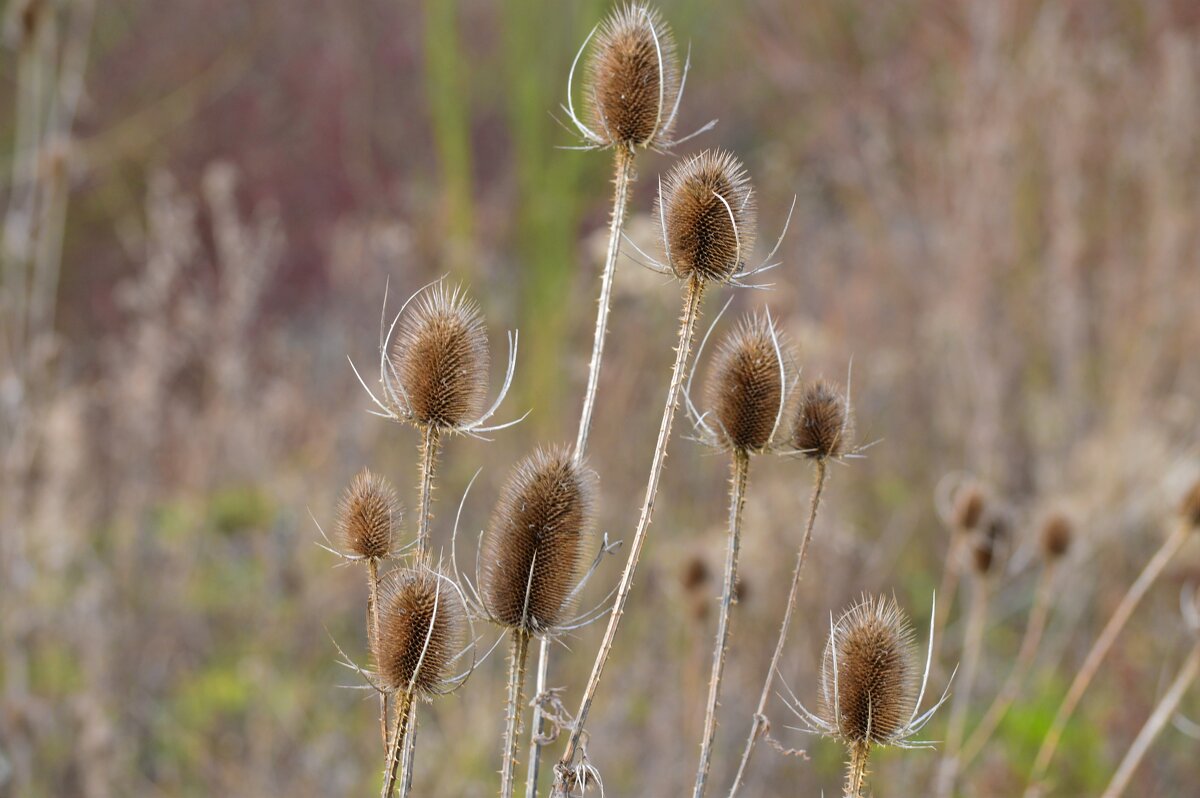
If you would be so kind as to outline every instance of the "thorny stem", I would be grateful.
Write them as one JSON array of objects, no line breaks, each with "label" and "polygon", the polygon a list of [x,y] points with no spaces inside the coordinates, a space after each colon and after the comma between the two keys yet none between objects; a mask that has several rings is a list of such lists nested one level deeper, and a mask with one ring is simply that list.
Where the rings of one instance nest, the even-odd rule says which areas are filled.
[{"label": "thorny stem", "polygon": [[[608,246],[602,274],[592,353],[573,458],[576,466],[583,462],[594,409],[600,370],[607,330],[612,290],[633,169],[634,152],[619,146],[614,155],[615,183]],[[526,798],[536,798],[542,746],[542,709],[540,703],[534,703],[531,725],[531,741],[527,771]],[[540,642],[536,676],[536,689],[539,696],[545,693],[550,649],[549,640],[543,636]]]},{"label": "thorny stem", "polygon": [[844,798],[861,798],[863,785],[866,775],[871,743],[865,742],[851,744],[850,759],[847,764],[847,773],[844,794]]},{"label": "thorny stem", "polygon": [[721,607],[714,647],[712,667],[708,692],[700,760],[693,794],[694,798],[703,798],[712,757],[712,749],[716,728],[716,713],[729,639],[729,619],[735,586],[742,518],[749,470],[749,455],[745,450],[737,449],[733,453],[730,495],[729,532]]},{"label": "thorny stem", "polygon": [[974,681],[977,674],[988,609],[989,587],[986,575],[977,573],[975,577],[965,633],[960,685],[953,695],[945,748],[937,777],[936,794],[940,798],[950,798],[960,765],[959,757]]},{"label": "thorny stem", "polygon": [[1200,641],[1193,646],[1189,656],[1172,684],[1142,728],[1120,764],[1110,783],[1103,794],[1102,798],[1118,798],[1127,787],[1133,775],[1153,741],[1171,718],[1183,697],[1200,672]]},{"label": "thorny stem", "polygon": [[383,798],[391,798],[394,792],[399,762],[399,749],[405,737],[404,731],[408,721],[408,716],[413,704],[412,695],[408,693],[397,693],[392,729],[389,741],[385,772],[385,778],[381,794]]},{"label": "thorny stem", "polygon": [[735,779],[729,793],[729,798],[734,798],[743,782],[755,745],[760,737],[767,731],[768,724],[765,712],[773,683],[784,649],[788,631],[796,604],[803,570],[827,474],[827,463],[823,458],[817,460],[814,475],[814,487],[810,502],[809,514],[804,534],[799,548],[785,611],[776,645],[745,746]]},{"label": "thorny stem", "polygon": [[965,769],[982,751],[1014,702],[1035,659],[1046,624],[1051,606],[1054,567],[1048,564],[1042,572],[1024,635],[1012,670],[981,721],[964,744],[960,758],[960,768]]},{"label": "thorny stem", "polygon": [[[371,556],[368,560],[368,578],[369,586],[368,609],[368,619],[369,641],[371,650],[376,650],[377,642],[379,635],[379,586],[378,559]],[[386,692],[379,691],[380,705],[380,727],[383,747],[386,753],[389,747],[388,722],[388,696]]]},{"label": "thorny stem", "polygon": [[516,758],[520,731],[520,717],[523,706],[522,690],[525,678],[528,649],[530,637],[528,632],[515,628],[512,632],[512,643],[509,668],[509,679],[506,710],[506,727],[504,739],[504,749],[501,776],[501,798],[511,798],[514,794]]},{"label": "thorny stem", "polygon": [[433,485],[433,478],[440,441],[439,431],[434,426],[424,426],[421,431],[420,456],[420,475],[419,498],[417,517],[418,528],[417,541],[417,562],[425,562],[428,557],[430,537],[431,504]]},{"label": "thorny stem", "polygon": [[1060,707],[1038,753],[1025,794],[1025,798],[1034,798],[1041,793],[1041,783],[1047,772],[1067,724],[1106,655],[1141,600],[1169,562],[1187,540],[1190,530],[1188,523],[1181,522],[1148,563],[1125,595],[1088,654]]},{"label": "thorny stem", "polygon": [[569,793],[569,781],[572,765],[579,748],[586,720],[608,657],[614,643],[615,635],[631,590],[633,577],[651,520],[676,408],[690,353],[704,287],[700,281],[689,280],[684,295],[684,308],[679,334],[679,339],[659,432],[654,451],[641,512],[605,632],[563,755],[556,767],[554,794],[557,798],[565,798]]},{"label": "thorny stem", "polygon": [[410,795],[412,787],[418,722],[417,713],[417,705],[415,701],[411,701],[408,711],[407,727],[404,736],[404,747],[401,765],[401,773],[400,798],[406,798]]}]

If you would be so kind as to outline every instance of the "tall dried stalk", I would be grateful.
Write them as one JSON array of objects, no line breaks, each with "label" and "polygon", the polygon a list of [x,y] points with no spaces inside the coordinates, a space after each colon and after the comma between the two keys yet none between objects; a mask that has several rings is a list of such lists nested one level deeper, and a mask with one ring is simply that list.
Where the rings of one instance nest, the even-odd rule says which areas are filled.
[{"label": "tall dried stalk", "polygon": [[511,645],[508,688],[506,706],[506,726],[504,740],[504,749],[501,773],[501,798],[513,798],[515,783],[515,770],[520,730],[520,719],[523,706],[523,689],[526,673],[526,666],[530,636],[525,630],[515,629],[511,633],[512,638]]},{"label": "tall dried stalk", "polygon": [[948,798],[952,794],[960,766],[959,755],[981,652],[989,601],[989,584],[986,574],[976,573],[973,580],[971,604],[968,614],[959,686],[953,694],[944,751],[937,777],[936,794],[940,798]]},{"label": "tall dried stalk", "polygon": [[1181,521],[1145,567],[1123,598],[1090,650],[1067,693],[1038,752],[1024,798],[1034,798],[1041,794],[1041,783],[1048,770],[1064,731],[1079,703],[1117,637],[1146,593],[1171,560],[1188,539],[1191,528],[1188,521]]},{"label": "tall dried stalk", "polygon": [[[406,738],[411,714],[415,706],[411,692],[398,694],[394,707],[392,728],[388,737],[389,741],[393,741]],[[400,763],[400,746],[389,742],[385,768],[385,776],[381,794],[385,798],[390,798],[394,794]]]},{"label": "tall dried stalk", "polygon": [[756,742],[770,729],[765,713],[775,676],[778,670],[798,596],[799,587],[827,474],[827,463],[823,458],[815,462],[814,484],[806,526],[798,552],[784,615],[776,645],[753,718],[751,729],[747,738],[737,772],[729,794],[730,798],[736,795],[744,779]]},{"label": "tall dried stalk", "polygon": [[704,794],[712,757],[712,749],[716,728],[716,713],[729,639],[729,619],[735,587],[742,519],[749,469],[749,453],[743,449],[735,449],[732,454],[728,542],[724,574],[724,582],[708,692],[704,725],[701,741],[701,754],[693,794],[694,798],[701,798]]},{"label": "tall dried stalk", "polygon": [[431,505],[434,475],[440,443],[440,432],[436,427],[426,426],[421,429],[421,439],[419,451],[419,471],[420,479],[417,515],[417,561],[423,563],[428,559],[430,533]]}]

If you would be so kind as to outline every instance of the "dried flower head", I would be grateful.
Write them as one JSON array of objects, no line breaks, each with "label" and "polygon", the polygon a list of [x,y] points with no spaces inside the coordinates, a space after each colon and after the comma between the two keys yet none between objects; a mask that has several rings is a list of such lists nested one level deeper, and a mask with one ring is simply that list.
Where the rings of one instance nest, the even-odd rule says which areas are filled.
[{"label": "dried flower head", "polygon": [[1071,545],[1073,534],[1073,528],[1070,519],[1061,512],[1054,512],[1045,518],[1042,524],[1040,535],[1040,543],[1042,551],[1047,560],[1057,560],[1067,553]]},{"label": "dried flower head", "polygon": [[744,318],[724,340],[718,349],[707,387],[708,401],[715,424],[714,436],[722,447],[760,453],[769,447],[782,415],[785,394],[783,361],[779,338],[769,317],[763,313]]},{"label": "dried flower head", "polygon": [[617,145],[627,148],[669,145],[681,86],[681,75],[674,37],[658,11],[641,4],[631,4],[616,10],[599,26],[588,65],[584,91],[591,126],[603,146]]},{"label": "dried flower head", "polygon": [[984,574],[990,571],[1008,543],[1011,532],[1011,519],[1007,511],[998,507],[990,510],[984,517],[980,525],[971,533],[971,552],[973,565],[977,573]]},{"label": "dried flower head", "polygon": [[481,412],[488,390],[489,350],[484,320],[478,305],[467,298],[459,288],[450,289],[439,282],[434,288],[422,295],[413,312],[404,318],[393,347],[392,360],[409,413],[416,424],[441,429],[453,429],[467,424]]},{"label": "dried flower head", "polygon": [[972,482],[962,487],[955,498],[953,513],[953,524],[957,530],[964,531],[975,529],[979,524],[984,514],[986,502],[983,490],[978,484]]},{"label": "dried flower head", "polygon": [[339,508],[338,533],[342,549],[353,557],[367,559],[384,559],[393,556],[402,518],[402,508],[392,485],[384,478],[364,468],[355,477],[343,495]]},{"label": "dried flower head", "polygon": [[1193,527],[1200,528],[1200,480],[1197,480],[1185,496],[1180,507],[1180,512],[1183,518]]},{"label": "dried flower head", "polygon": [[793,444],[796,450],[813,459],[837,458],[850,451],[853,433],[853,416],[847,398],[835,384],[825,380],[817,380],[805,386],[800,399],[798,416],[793,429]]},{"label": "dried flower head", "polygon": [[739,160],[728,151],[706,151],[685,160],[670,171],[663,182],[657,202],[657,213],[662,223],[663,244],[668,264],[678,278],[702,282],[727,282],[736,276],[753,246],[756,229],[756,212],[753,191],[747,172]]},{"label": "dried flower head", "polygon": [[971,547],[971,559],[975,572],[979,574],[985,574],[991,569],[996,557],[994,542],[985,533],[977,532],[972,536]]},{"label": "dried flower head", "polygon": [[570,450],[564,447],[539,449],[516,465],[502,491],[483,537],[482,552],[485,561],[480,592],[488,615],[497,624],[534,633],[551,631],[565,622],[585,558],[594,518],[592,473],[574,462]]},{"label": "dried flower head", "polygon": [[372,641],[373,654],[380,683],[386,690],[406,692],[411,688],[415,694],[426,697],[447,692],[454,684],[450,675],[451,667],[465,645],[465,609],[461,595],[447,579],[425,568],[395,570],[382,581],[378,639]]},{"label": "dried flower head", "polygon": [[700,554],[692,554],[685,562],[680,574],[680,581],[684,591],[689,593],[705,588],[711,577],[710,569],[705,559]]}]

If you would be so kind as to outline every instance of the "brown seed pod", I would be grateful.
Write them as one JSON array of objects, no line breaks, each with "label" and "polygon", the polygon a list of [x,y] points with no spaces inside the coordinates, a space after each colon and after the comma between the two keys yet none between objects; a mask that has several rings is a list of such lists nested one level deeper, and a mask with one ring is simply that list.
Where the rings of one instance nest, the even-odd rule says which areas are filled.
[{"label": "brown seed pod", "polygon": [[979,574],[986,574],[991,568],[994,562],[996,553],[994,544],[990,537],[984,533],[977,531],[972,537],[971,553],[974,570]]},{"label": "brown seed pod", "polygon": [[978,526],[984,514],[986,507],[986,501],[983,491],[977,483],[971,483],[962,487],[955,498],[953,513],[953,522],[956,529],[962,531],[972,530]]},{"label": "brown seed pod", "polygon": [[825,380],[817,380],[805,386],[799,404],[799,412],[793,431],[793,444],[796,449],[812,459],[838,458],[850,450],[853,433],[853,415],[845,396],[836,385]]},{"label": "brown seed pod", "polygon": [[680,581],[684,591],[690,593],[701,589],[709,582],[711,575],[708,564],[702,556],[695,554],[688,558],[680,572]]},{"label": "brown seed pod", "polygon": [[718,349],[707,387],[708,401],[716,422],[714,426],[719,443],[724,447],[760,453],[769,446],[779,413],[784,390],[780,359],[782,348],[777,348],[779,338],[766,314],[756,314],[744,318],[724,340]]},{"label": "brown seed pod", "polygon": [[413,420],[419,425],[443,429],[452,429],[469,423],[482,412],[488,388],[489,351],[484,320],[478,305],[466,297],[459,288],[450,289],[441,283],[423,295],[412,312],[404,318],[393,346],[392,360]]},{"label": "brown seed pod", "polygon": [[1040,534],[1040,543],[1043,554],[1047,560],[1057,560],[1066,554],[1070,547],[1073,535],[1073,529],[1070,519],[1061,512],[1055,512],[1047,516],[1043,522]]},{"label": "brown seed pod", "polygon": [[424,568],[397,569],[386,576],[381,585],[379,639],[371,642],[380,684],[389,690],[405,692],[411,687],[415,693],[426,697],[446,692],[452,664],[465,645],[465,612],[461,596],[448,580]]},{"label": "brown seed pod", "polygon": [[698,281],[726,282],[736,274],[752,249],[756,230],[756,213],[754,196],[748,174],[739,160],[727,151],[706,151],[685,160],[670,171],[664,180],[655,212],[663,220],[664,248],[668,262],[679,278]]},{"label": "brown seed pod", "polygon": [[1185,496],[1180,506],[1180,513],[1187,523],[1196,528],[1200,528],[1200,480],[1197,480]]},{"label": "brown seed pod", "polygon": [[680,90],[681,76],[674,37],[658,11],[641,4],[632,4],[615,10],[599,27],[588,66],[584,90],[591,126],[606,146],[617,145],[627,148],[669,145],[674,122],[673,113]]},{"label": "brown seed pod", "polygon": [[913,629],[894,599],[864,596],[862,600],[843,613],[835,625],[825,649],[822,668],[822,694],[818,716],[848,744],[886,745],[906,732],[917,698],[918,674]]},{"label": "brown seed pod", "polygon": [[578,583],[593,523],[593,476],[588,470],[575,464],[568,447],[557,447],[537,450],[516,466],[505,484],[483,537],[482,552],[485,564],[481,579],[482,596],[487,613],[497,624],[534,633],[549,631],[567,621],[571,594]]},{"label": "brown seed pod", "polygon": [[402,518],[402,508],[392,485],[384,478],[364,468],[355,477],[343,495],[339,508],[338,533],[340,544],[344,551],[352,555],[366,559],[384,559],[392,556]]}]

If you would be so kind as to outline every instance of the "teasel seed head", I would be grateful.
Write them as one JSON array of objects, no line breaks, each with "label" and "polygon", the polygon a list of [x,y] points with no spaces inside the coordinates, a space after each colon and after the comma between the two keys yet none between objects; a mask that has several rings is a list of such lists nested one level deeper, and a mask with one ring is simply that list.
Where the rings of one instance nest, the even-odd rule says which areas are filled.
[{"label": "teasel seed head", "polygon": [[711,577],[711,572],[706,560],[699,554],[692,554],[685,562],[680,572],[680,583],[685,592],[690,593],[703,589],[708,583]]},{"label": "teasel seed head", "polygon": [[619,146],[631,150],[636,147],[669,146],[674,122],[673,113],[681,87],[681,73],[673,34],[658,11],[639,3],[618,8],[602,23],[597,31],[588,67],[584,90],[592,128],[606,146]]},{"label": "teasel seed head", "polygon": [[1194,528],[1200,529],[1200,478],[1192,486],[1185,496],[1180,507],[1180,511],[1183,518]]},{"label": "teasel seed head", "polygon": [[481,584],[484,607],[491,620],[503,626],[533,633],[550,632],[568,620],[571,594],[579,581],[594,521],[593,474],[585,467],[574,462],[570,448],[562,447],[540,448],[516,465],[503,489],[484,534],[481,551],[485,561]]},{"label": "teasel seed head", "polygon": [[707,388],[708,400],[715,422],[713,426],[719,445],[725,448],[758,453],[770,448],[784,398],[784,372],[781,362],[783,350],[773,324],[765,313],[744,317],[718,348]]},{"label": "teasel seed head", "polygon": [[999,507],[990,510],[976,529],[972,530],[971,539],[971,547],[972,563],[977,574],[984,575],[992,569],[1007,545],[1011,530],[1011,521],[1007,511]]},{"label": "teasel seed head", "polygon": [[756,230],[755,198],[749,177],[742,163],[728,151],[714,150],[690,157],[673,168],[665,177],[657,202],[656,214],[662,221],[663,246],[670,266],[678,278],[699,282],[728,282],[740,270],[753,247]]},{"label": "teasel seed head", "polygon": [[850,451],[853,433],[853,415],[846,397],[836,385],[826,380],[817,380],[806,385],[801,394],[797,417],[793,430],[793,444],[795,449],[811,459],[820,460],[840,457]]},{"label": "teasel seed head", "polygon": [[386,690],[405,692],[411,687],[416,695],[427,697],[447,692],[453,663],[464,647],[466,630],[465,608],[460,594],[447,579],[423,567],[394,570],[383,579],[381,589],[378,639],[371,641],[379,681]]},{"label": "teasel seed head", "polygon": [[481,412],[488,389],[489,351],[484,319],[479,307],[458,288],[451,289],[440,283],[423,295],[413,311],[405,316],[393,346],[392,361],[413,421],[421,426],[443,429],[452,429],[467,424]]},{"label": "teasel seed head", "polygon": [[1054,561],[1060,559],[1068,552],[1072,542],[1073,534],[1073,528],[1070,520],[1064,513],[1055,511],[1043,520],[1040,536],[1041,549],[1045,558],[1049,561]]},{"label": "teasel seed head", "polygon": [[834,626],[825,649],[822,668],[822,694],[818,717],[848,745],[887,745],[906,734],[917,701],[919,676],[913,628],[893,599],[864,596],[862,600],[843,613]]},{"label": "teasel seed head", "polygon": [[956,529],[960,531],[974,530],[983,518],[986,507],[985,495],[982,489],[977,483],[971,482],[962,487],[955,498],[953,512],[953,522]]},{"label": "teasel seed head", "polygon": [[384,478],[364,468],[355,477],[344,493],[340,504],[338,522],[338,534],[342,550],[356,558],[371,559],[385,559],[394,556],[403,511],[393,486]]}]

